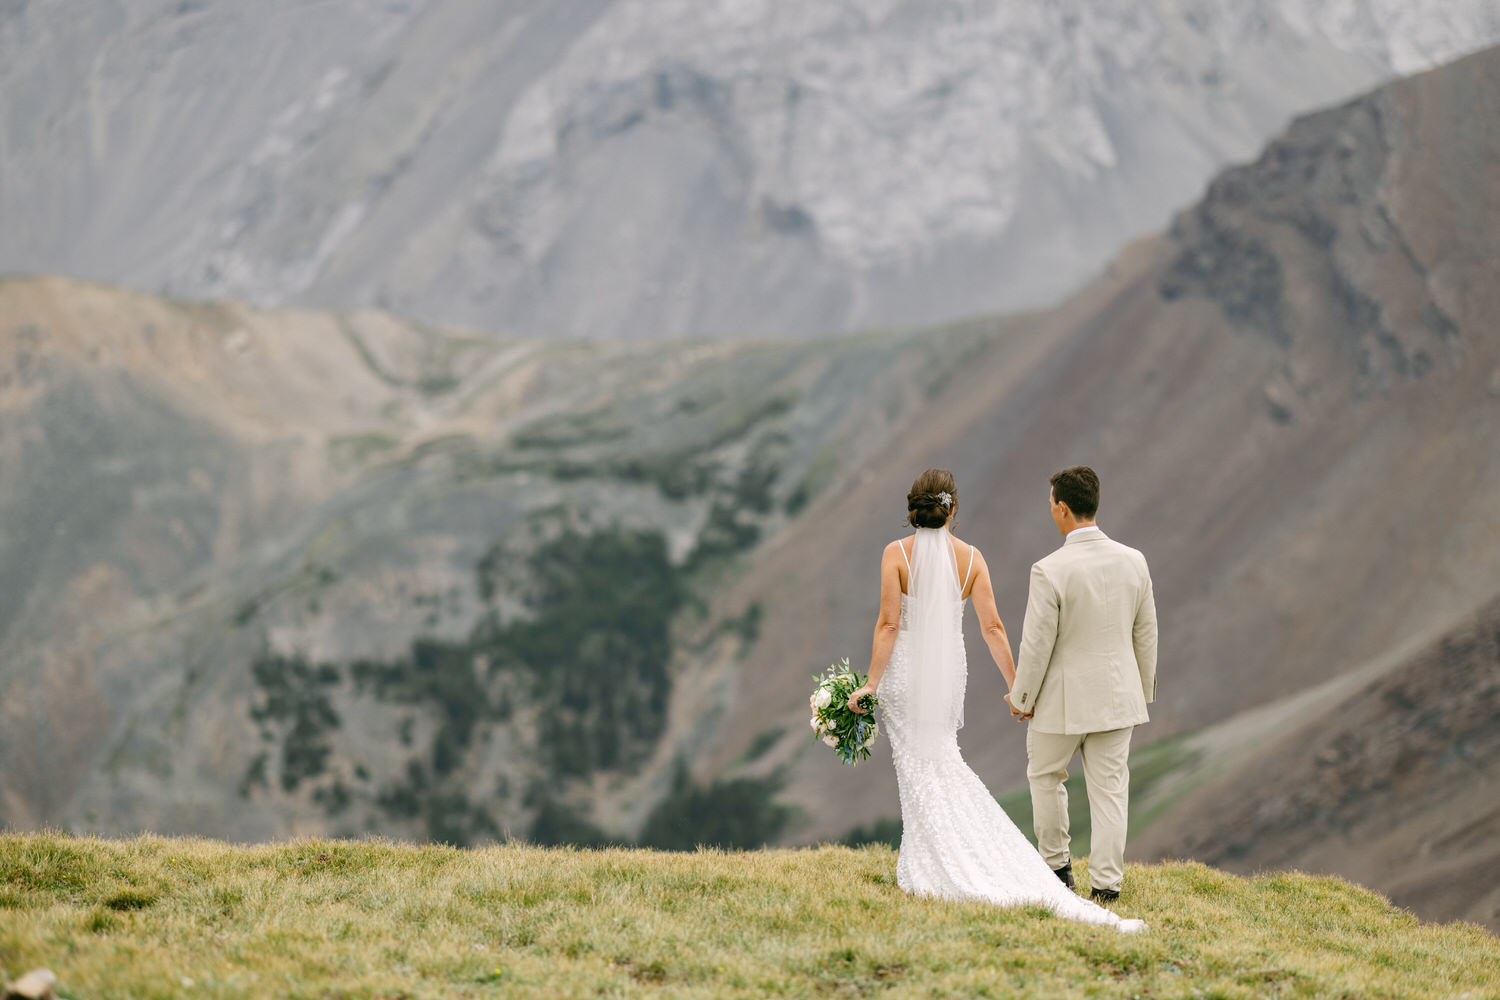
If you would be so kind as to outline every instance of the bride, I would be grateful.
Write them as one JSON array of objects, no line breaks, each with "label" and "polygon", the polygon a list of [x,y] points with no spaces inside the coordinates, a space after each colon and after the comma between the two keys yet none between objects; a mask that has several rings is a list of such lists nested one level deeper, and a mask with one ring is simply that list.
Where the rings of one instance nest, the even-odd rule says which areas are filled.
[{"label": "bride", "polygon": [[959,899],[979,899],[1003,905],[1039,902],[1063,917],[1133,932],[1145,929],[1141,920],[1124,919],[1073,892],[1062,883],[962,759],[955,734],[962,724],[967,668],[962,632],[963,605],[972,596],[989,651],[1009,687],[1015,680],[1015,667],[1004,625],[998,616],[987,563],[974,547],[954,537],[947,529],[958,509],[957,488],[952,472],[932,468],[918,477],[908,495],[908,519],[916,533],[888,544],[882,556],[880,612],[875,630],[868,684],[851,695],[848,706],[859,713],[858,699],[879,689],[882,728],[889,736],[898,781],[903,828],[897,867],[898,886],[911,893]]}]

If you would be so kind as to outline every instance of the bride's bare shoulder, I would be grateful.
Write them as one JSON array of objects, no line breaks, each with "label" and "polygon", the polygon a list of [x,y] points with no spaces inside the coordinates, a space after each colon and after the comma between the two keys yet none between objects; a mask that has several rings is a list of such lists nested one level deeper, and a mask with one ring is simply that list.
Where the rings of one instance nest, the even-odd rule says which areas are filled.
[{"label": "bride's bare shoulder", "polygon": [[982,557],[982,553],[973,545],[955,536],[953,536],[958,556],[963,559],[968,559],[971,554],[977,559]]},{"label": "bride's bare shoulder", "polygon": [[909,554],[910,550],[908,543],[910,536],[893,540],[886,545],[883,550],[883,556],[888,557],[894,556],[899,557],[903,552]]}]

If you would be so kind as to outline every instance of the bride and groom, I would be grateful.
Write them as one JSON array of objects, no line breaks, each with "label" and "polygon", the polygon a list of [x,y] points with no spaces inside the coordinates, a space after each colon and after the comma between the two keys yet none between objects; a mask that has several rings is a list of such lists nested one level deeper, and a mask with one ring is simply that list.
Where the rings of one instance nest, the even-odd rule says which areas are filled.
[{"label": "bride and groom", "polygon": [[[878,693],[898,781],[903,827],[897,867],[897,882],[906,892],[1002,904],[1041,903],[1062,917],[1139,932],[1144,922],[1120,917],[1101,904],[1115,902],[1121,891],[1128,797],[1128,752],[1133,726],[1147,721],[1146,703],[1154,701],[1157,631],[1151,579],[1142,553],[1109,539],[1095,524],[1100,482],[1092,469],[1077,465],[1051,477],[1050,507],[1065,544],[1032,567],[1018,664],[996,607],[988,566],[983,555],[948,531],[958,507],[956,482],[949,470],[927,470],[908,493],[908,519],[916,533],[887,545],[882,558],[880,603],[867,686],[850,695],[851,710],[865,693]],[[959,754],[956,733],[962,725],[967,670],[962,631],[963,605],[972,599],[989,652],[1006,680],[1012,716],[1027,722],[1028,773],[1038,845],[1034,849]],[[1069,849],[1066,780],[1068,761],[1081,750],[1092,824],[1090,865],[1091,900],[1075,893]]]}]

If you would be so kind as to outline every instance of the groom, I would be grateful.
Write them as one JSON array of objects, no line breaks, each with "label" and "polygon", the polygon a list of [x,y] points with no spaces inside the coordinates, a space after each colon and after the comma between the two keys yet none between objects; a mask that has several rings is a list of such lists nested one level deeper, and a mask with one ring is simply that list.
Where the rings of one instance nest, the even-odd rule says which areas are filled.
[{"label": "groom", "polygon": [[1108,903],[1118,898],[1122,882],[1128,806],[1128,755],[1133,726],[1149,721],[1146,706],[1156,698],[1157,621],[1151,580],[1144,555],[1107,537],[1095,523],[1101,485],[1094,470],[1078,465],[1051,476],[1050,514],[1065,540],[1063,546],[1033,565],[1014,686],[1006,699],[1014,716],[1028,720],[1028,772],[1038,849],[1051,868],[1070,889],[1074,885],[1069,848],[1067,794],[1064,784],[1071,755],[1080,750],[1092,824],[1090,871],[1093,900]]}]

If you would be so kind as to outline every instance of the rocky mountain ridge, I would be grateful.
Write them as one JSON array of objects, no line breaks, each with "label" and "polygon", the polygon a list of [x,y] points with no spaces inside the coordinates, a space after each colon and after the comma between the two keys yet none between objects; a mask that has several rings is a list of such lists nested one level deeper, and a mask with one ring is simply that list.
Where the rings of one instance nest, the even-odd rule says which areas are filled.
[{"label": "rocky mountain ridge", "polygon": [[61,272],[174,294],[341,308],[376,306],[429,320],[502,331],[586,337],[800,335],[915,324],[1054,302],[1100,268],[1124,240],[1159,228],[1223,164],[1249,157],[1289,116],[1500,39],[1500,13],[1488,0],[1315,2],[1311,0],[987,2],[640,2],[636,0],[530,0],[498,6],[467,0],[257,4],[155,0],[127,5],[57,0],[0,9],[0,87],[16,97],[0,110],[0,271]]}]

